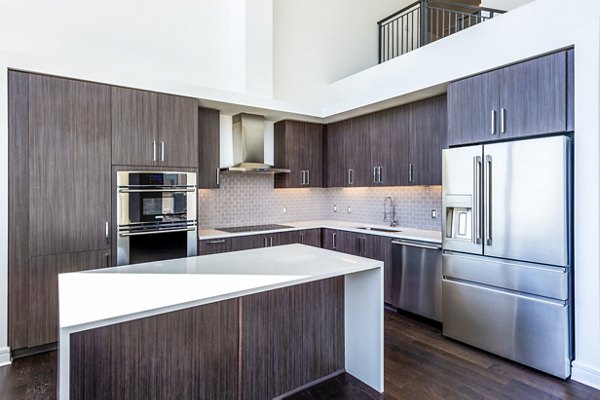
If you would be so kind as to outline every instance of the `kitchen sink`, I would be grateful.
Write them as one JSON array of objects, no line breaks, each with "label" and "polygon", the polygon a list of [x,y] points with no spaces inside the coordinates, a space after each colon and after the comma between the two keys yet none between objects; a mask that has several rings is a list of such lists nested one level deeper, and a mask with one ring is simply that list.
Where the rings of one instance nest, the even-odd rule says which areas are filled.
[{"label": "kitchen sink", "polygon": [[357,229],[374,231],[378,232],[393,233],[398,233],[403,232],[400,230],[391,228],[387,229],[389,228],[368,227],[357,227]]}]

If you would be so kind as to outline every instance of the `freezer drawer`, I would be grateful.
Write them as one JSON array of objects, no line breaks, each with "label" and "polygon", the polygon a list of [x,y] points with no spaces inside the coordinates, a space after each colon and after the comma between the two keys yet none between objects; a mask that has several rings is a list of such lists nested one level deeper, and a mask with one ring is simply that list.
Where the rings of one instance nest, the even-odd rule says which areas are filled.
[{"label": "freezer drawer", "polygon": [[562,378],[567,378],[570,374],[569,306],[566,302],[544,299],[467,283],[450,280],[443,278],[443,334],[449,337],[543,371]]},{"label": "freezer drawer", "polygon": [[393,240],[392,289],[392,306],[437,321],[441,322],[442,316],[441,296],[442,272],[441,246],[436,244]]},{"label": "freezer drawer", "polygon": [[568,268],[542,265],[478,256],[465,255],[449,252],[443,252],[443,276],[457,280],[468,281],[555,299],[564,300],[569,299],[569,289]]}]

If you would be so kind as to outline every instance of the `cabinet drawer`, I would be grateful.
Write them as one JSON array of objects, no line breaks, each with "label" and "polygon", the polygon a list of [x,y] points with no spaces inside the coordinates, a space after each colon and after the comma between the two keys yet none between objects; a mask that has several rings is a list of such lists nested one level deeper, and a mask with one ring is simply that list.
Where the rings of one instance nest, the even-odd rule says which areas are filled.
[{"label": "cabinet drawer", "polygon": [[224,238],[220,239],[213,239],[201,240],[199,241],[198,252],[199,255],[203,255],[219,253],[231,251],[231,245],[232,241],[231,238]]}]

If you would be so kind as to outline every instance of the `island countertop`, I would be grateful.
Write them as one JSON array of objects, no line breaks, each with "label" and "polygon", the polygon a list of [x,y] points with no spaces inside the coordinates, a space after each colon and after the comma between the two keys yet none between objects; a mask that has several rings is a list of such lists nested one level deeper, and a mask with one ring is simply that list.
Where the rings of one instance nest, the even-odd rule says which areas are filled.
[{"label": "island countertop", "polygon": [[298,244],[198,257],[192,257],[59,275],[60,328],[79,328],[84,329],[149,316],[279,288],[383,267],[381,262],[351,255]]}]

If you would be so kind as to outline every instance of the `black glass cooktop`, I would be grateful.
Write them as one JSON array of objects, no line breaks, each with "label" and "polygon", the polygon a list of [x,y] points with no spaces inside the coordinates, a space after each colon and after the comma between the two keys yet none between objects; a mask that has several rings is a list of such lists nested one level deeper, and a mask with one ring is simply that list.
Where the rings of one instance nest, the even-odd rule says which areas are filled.
[{"label": "black glass cooktop", "polygon": [[279,229],[292,228],[291,226],[272,224],[267,225],[258,225],[248,226],[236,227],[218,228],[214,228],[217,230],[226,232],[231,233],[252,232],[257,231],[264,231],[275,230]]}]

